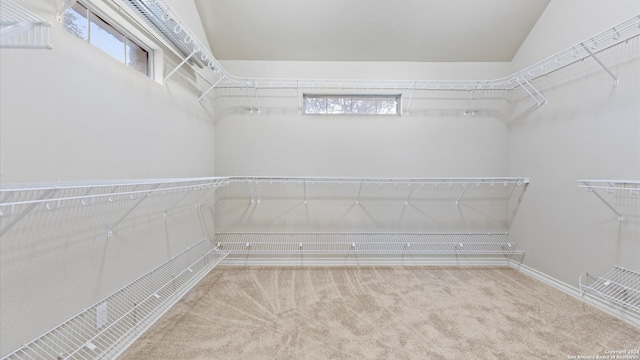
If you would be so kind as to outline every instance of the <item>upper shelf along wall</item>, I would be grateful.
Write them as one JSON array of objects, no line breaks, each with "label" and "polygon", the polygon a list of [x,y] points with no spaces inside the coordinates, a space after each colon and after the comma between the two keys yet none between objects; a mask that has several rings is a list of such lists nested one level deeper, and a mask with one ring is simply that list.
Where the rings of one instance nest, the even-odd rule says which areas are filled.
[{"label": "upper shelf along wall", "polygon": [[[132,1],[116,0],[121,7],[149,31],[170,43],[175,52],[185,60],[178,67],[187,63],[191,65],[202,81],[203,86],[198,101],[214,91],[224,91],[225,96],[255,97],[255,107],[259,110],[258,95],[270,90],[290,90],[299,97],[302,91],[330,91],[351,90],[356,91],[371,90],[404,92],[409,96],[408,105],[415,92],[433,91],[462,92],[468,101],[465,113],[475,111],[477,100],[489,95],[504,97],[517,88],[539,105],[546,103],[547,99],[532,82],[536,79],[591,57],[610,75],[616,84],[619,80],[596,55],[600,52],[623,43],[640,35],[640,15],[636,15],[605,30],[505,77],[493,79],[453,80],[398,80],[352,79],[262,78],[249,78],[237,76],[229,73],[185,24],[175,12],[162,0],[144,0]],[[228,91],[231,89],[239,89],[244,91]]]}]

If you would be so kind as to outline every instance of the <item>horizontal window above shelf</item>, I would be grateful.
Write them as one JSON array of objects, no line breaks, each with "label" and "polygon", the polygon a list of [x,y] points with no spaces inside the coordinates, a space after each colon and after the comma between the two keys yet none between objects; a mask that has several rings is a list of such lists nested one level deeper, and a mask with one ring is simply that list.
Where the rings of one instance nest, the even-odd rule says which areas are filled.
[{"label": "horizontal window above shelf", "polygon": [[184,60],[178,67],[188,62],[203,81],[203,87],[199,101],[214,89],[240,89],[237,93],[224,93],[225,96],[246,96],[256,103],[251,105],[251,111],[261,112],[258,97],[258,91],[290,89],[298,92],[298,97],[301,97],[300,91],[312,90],[317,91],[332,89],[336,90],[397,91],[408,91],[410,99],[414,91],[460,91],[471,93],[469,101],[472,106],[468,106],[464,113],[475,113],[475,102],[487,92],[521,89],[539,105],[546,103],[547,98],[531,83],[536,79],[590,57],[594,59],[618,83],[618,78],[596,57],[597,53],[627,41],[640,35],[640,15],[636,15],[626,20],[514,73],[498,79],[452,80],[391,80],[369,79],[315,79],[293,78],[248,78],[230,74],[211,53],[205,43],[198,39],[173,10],[162,0],[114,0],[134,19],[142,26],[170,44]]}]

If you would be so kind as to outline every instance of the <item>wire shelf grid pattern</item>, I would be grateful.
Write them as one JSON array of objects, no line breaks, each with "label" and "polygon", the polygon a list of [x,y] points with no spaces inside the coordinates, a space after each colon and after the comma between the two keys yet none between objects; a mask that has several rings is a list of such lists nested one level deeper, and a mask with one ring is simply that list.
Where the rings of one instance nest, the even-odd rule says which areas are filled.
[{"label": "wire shelf grid pattern", "polygon": [[[191,193],[196,194],[189,199],[200,204],[205,202],[211,197],[218,187],[226,185],[228,181],[224,178],[194,178],[184,179],[141,180],[68,183],[1,185],[0,193],[0,235],[3,235],[31,213],[38,212],[42,213],[51,212],[67,207],[88,208],[108,207],[110,215],[117,215],[118,211],[124,212],[118,220],[115,216],[107,226],[111,230],[137,207],[150,198],[170,195],[179,198],[176,202],[164,211],[168,212],[181,205],[186,205],[185,197]],[[128,207],[128,211],[117,210]]]},{"label": "wire shelf grid pattern", "polygon": [[338,89],[365,90],[424,91],[456,91],[471,92],[473,96],[482,95],[485,91],[500,90],[510,91],[520,87],[540,104],[547,101],[530,82],[535,79],[594,55],[600,51],[624,42],[640,34],[640,15],[637,15],[568,48],[550,56],[508,76],[502,78],[489,80],[385,80],[363,79],[313,79],[291,78],[248,78],[231,75],[227,71],[170,7],[162,0],[112,0],[144,27],[166,43],[174,44],[170,48],[179,50],[185,61],[189,60],[203,70],[207,75],[198,74],[211,86],[200,96],[199,101],[213,89],[236,88],[253,91],[257,101],[257,91],[263,89],[284,89],[307,90]]},{"label": "wire shelf grid pattern", "polygon": [[307,178],[241,177],[235,177],[229,179],[229,186],[223,190],[223,196],[243,198],[249,196],[252,203],[273,197],[278,198],[299,198],[305,201],[309,200],[329,197],[334,199],[339,198],[351,199],[356,202],[371,195],[377,199],[389,199],[394,200],[401,199],[408,202],[412,199],[419,198],[423,192],[431,197],[438,193],[449,193],[453,191],[458,194],[474,189],[492,189],[496,193],[509,193],[518,187],[524,188],[529,182],[528,178],[521,177],[469,178],[319,178],[311,177]]},{"label": "wire shelf grid pattern", "polygon": [[604,275],[596,279],[592,277],[587,273],[581,275],[579,279],[580,287],[583,294],[587,292],[639,313],[640,313],[640,272],[633,271],[619,266],[614,266],[611,270]]},{"label": "wire shelf grid pattern", "polygon": [[[578,180],[579,184],[578,187],[584,188],[593,194],[598,198],[610,209],[617,215],[619,222],[623,222],[626,216],[631,215],[631,210],[638,209],[638,202],[640,199],[640,181],[634,180],[605,180],[596,179],[592,180]],[[617,196],[619,201],[622,198],[635,201],[626,201],[626,204],[620,204],[620,201],[614,203]],[[611,197],[606,197],[600,194],[599,191],[605,192]],[[621,205],[627,205],[626,208],[620,208]],[[630,213],[625,213],[626,209]]]},{"label": "wire shelf grid pattern", "polygon": [[[414,190],[428,185],[434,188],[459,191],[458,201],[468,189],[477,187],[502,188],[513,189],[526,186],[529,182],[528,177],[440,178],[346,178],[312,177],[248,177],[219,177],[149,180],[129,180],[93,182],[34,184],[1,184],[0,189],[0,235],[3,235],[32,212],[52,212],[67,206],[84,207],[101,206],[114,206],[123,201],[130,202],[129,210],[123,213],[119,219],[114,219],[107,226],[110,231],[138,206],[150,197],[185,194],[196,192],[202,194],[195,200],[197,205],[201,205],[211,198],[218,189],[231,184],[239,185],[228,191],[231,195],[251,198],[251,202],[260,202],[263,197],[284,195],[301,198],[305,201],[314,197],[324,196],[330,190],[331,195],[352,198],[356,203],[369,189],[377,187],[385,190],[377,196],[401,197],[407,203],[419,192]],[[166,212],[179,205],[184,197],[180,197]]]},{"label": "wire shelf grid pattern", "polygon": [[524,254],[507,233],[397,233],[392,233],[216,233],[216,240],[217,246],[233,255],[347,255],[351,254],[388,255],[506,255]]},{"label": "wire shelf grid pattern", "polygon": [[47,21],[35,15],[29,11],[10,0],[0,0],[0,48],[42,49],[51,49],[50,38],[50,32],[51,24]]},{"label": "wire shelf grid pattern", "polygon": [[3,360],[24,359],[111,359],[116,357],[216,266],[228,253],[212,248],[208,240],[203,240],[178,254],[150,272],[129,284],[46,333],[3,358]]}]

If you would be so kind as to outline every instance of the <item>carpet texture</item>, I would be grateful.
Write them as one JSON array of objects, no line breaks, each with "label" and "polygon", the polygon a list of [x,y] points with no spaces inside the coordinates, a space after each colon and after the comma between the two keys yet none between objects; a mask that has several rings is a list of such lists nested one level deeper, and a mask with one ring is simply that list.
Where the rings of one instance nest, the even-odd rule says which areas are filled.
[{"label": "carpet texture", "polygon": [[419,359],[567,359],[573,356],[605,356],[607,351],[640,349],[640,330],[510,268],[376,267],[249,267],[243,268],[221,267],[215,269],[122,355],[121,359]]}]

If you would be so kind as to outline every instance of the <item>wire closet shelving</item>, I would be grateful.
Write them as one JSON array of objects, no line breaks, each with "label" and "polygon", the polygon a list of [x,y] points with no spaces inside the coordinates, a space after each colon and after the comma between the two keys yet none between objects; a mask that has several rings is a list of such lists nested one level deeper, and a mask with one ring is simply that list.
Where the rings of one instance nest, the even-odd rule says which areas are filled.
[{"label": "wire closet shelving", "polygon": [[[32,215],[40,221],[52,214],[60,214],[56,221],[67,216],[77,216],[79,212],[98,211],[100,219],[111,219],[103,223],[104,235],[117,237],[119,225],[144,204],[155,206],[152,216],[163,217],[177,209],[195,208],[205,237],[159,266],[6,356],[2,359],[108,359],[116,357],[218,264],[234,256],[293,256],[303,254],[311,256],[357,255],[398,257],[408,255],[437,256],[442,255],[499,256],[508,258],[524,253],[507,233],[437,233],[381,232],[323,233],[271,232],[217,233],[214,240],[209,238],[200,207],[209,203],[221,188],[230,189],[232,197],[241,192],[240,200],[253,206],[266,205],[278,196],[295,197],[301,202],[334,201],[336,197],[353,202],[367,201],[363,188],[370,186],[389,195],[385,200],[408,203],[412,201],[413,188],[445,189],[449,201],[459,204],[464,195],[481,188],[511,192],[517,188],[526,189],[530,179],[521,177],[444,178],[403,178],[253,177],[252,176],[146,180],[0,185],[0,217],[2,242],[10,240],[15,228],[32,227],[27,219]],[[330,197],[324,198],[318,194],[329,191]],[[16,230],[17,240],[21,242],[21,232]],[[267,188],[277,191],[263,192]]]},{"label": "wire closet shelving", "polygon": [[285,89],[295,90],[300,98],[302,91],[320,90],[382,90],[405,91],[410,93],[409,106],[415,91],[461,91],[469,94],[466,112],[474,112],[478,100],[488,92],[499,91],[510,91],[520,88],[539,105],[546,103],[548,99],[531,83],[536,79],[585,59],[591,56],[613,79],[616,85],[619,81],[618,77],[595,55],[599,52],[622,43],[640,35],[640,13],[626,20],[508,76],[499,79],[483,80],[385,80],[363,79],[313,79],[291,78],[249,78],[236,76],[229,73],[185,24],[173,10],[162,0],[112,0],[114,4],[130,15],[139,24],[160,39],[183,60],[167,77],[173,75],[177,69],[189,62],[208,85],[202,92],[198,101],[215,89],[244,89],[250,97],[254,97],[259,112],[258,91]]},{"label": "wire closet shelving", "polygon": [[604,299],[628,309],[640,313],[640,272],[631,270],[618,266],[614,266],[611,270],[604,275],[596,278],[587,273],[582,274],[579,279],[580,289],[583,294],[587,293]]},{"label": "wire closet shelving", "polygon": [[[334,204],[333,213],[346,213],[361,207],[370,219],[377,214],[373,208],[402,210],[412,206],[422,206],[432,200],[436,200],[437,208],[451,207],[459,217],[459,208],[469,196],[469,201],[506,202],[514,196],[520,201],[529,182],[529,178],[509,177],[483,178],[431,178],[395,179],[373,178],[302,178],[238,177],[232,178],[217,202],[228,200],[254,207],[250,212],[274,202],[285,201],[290,213],[296,209],[307,214],[326,211],[327,204]],[[524,253],[506,232],[442,232],[372,231],[336,231],[332,232],[302,231],[279,232],[246,230],[241,232],[222,231],[216,232],[216,246],[222,250],[230,252],[229,259],[250,258],[295,258],[301,256],[312,258],[322,257],[343,258],[354,255],[371,258],[396,258],[433,256],[500,257],[507,258]],[[325,226],[339,219],[323,218]],[[261,211],[268,213],[277,209],[277,205]],[[232,205],[234,209],[245,208],[241,205]],[[339,229],[338,223],[334,223],[330,228]],[[216,211],[227,212],[223,207]],[[302,228],[309,229],[305,224]]]},{"label": "wire closet shelving", "polygon": [[518,255],[525,254],[517,246],[508,233],[410,233],[395,232],[391,233],[216,233],[217,247],[236,255],[399,255]]},{"label": "wire closet shelving", "polygon": [[615,213],[619,222],[623,222],[625,219],[625,214],[612,203],[611,199],[608,199],[599,193],[599,191],[604,191],[611,196],[618,194],[633,196],[636,200],[640,200],[640,181],[634,180],[598,180],[595,179],[591,180],[577,180],[581,183],[577,187],[585,188],[587,191],[592,193],[606,205],[610,209]]},{"label": "wire closet shelving", "polygon": [[[91,306],[39,337],[21,347],[3,358],[7,360],[20,359],[111,359],[115,358],[166,312],[219,263],[228,254],[209,247],[209,242],[205,239],[181,252],[153,270]],[[194,254],[198,255],[202,252],[206,252],[193,260]]]},{"label": "wire closet shelving", "polygon": [[[47,228],[45,240],[50,242],[56,236],[54,225],[45,222],[72,224],[98,230],[102,227],[107,241],[117,241],[118,227],[144,208],[144,212],[161,219],[178,212],[196,208],[195,214],[202,228],[203,236],[144,275],[117,290],[40,336],[7,355],[2,359],[114,359],[227,256],[228,252],[219,250],[208,237],[201,208],[212,196],[216,188],[224,185],[226,180],[218,178],[195,178],[189,179],[135,180],[89,182],[0,185],[0,238],[3,244],[25,241],[25,230],[31,231],[34,225]],[[84,214],[94,214],[97,220],[92,220]]]},{"label": "wire closet shelving", "polygon": [[[359,203],[367,187],[376,186],[407,206],[410,202],[415,190],[429,186],[435,189],[442,188],[458,192],[454,203],[459,204],[469,189],[480,188],[509,188],[522,187],[526,189],[530,179],[523,177],[435,178],[393,178],[263,177],[237,176],[182,179],[111,181],[41,184],[3,184],[0,188],[0,217],[4,221],[0,231],[3,236],[33,211],[54,212],[65,207],[86,208],[101,206],[111,206],[124,201],[127,206],[117,206],[117,213],[104,226],[108,236],[137,208],[150,198],[161,196],[178,195],[173,203],[163,208],[160,215],[165,215],[180,206],[201,206],[212,197],[218,188],[231,184],[241,185],[241,193],[252,203],[259,203],[266,195],[262,190],[267,186],[281,190],[276,196],[294,196],[299,198],[306,204],[312,195],[312,189],[318,192],[331,191],[340,196],[351,197],[355,205]],[[187,204],[185,198],[194,191],[197,195]]]},{"label": "wire closet shelving", "polygon": [[10,0],[0,0],[0,48],[37,49],[51,49],[50,38],[51,23],[34,14]]}]

